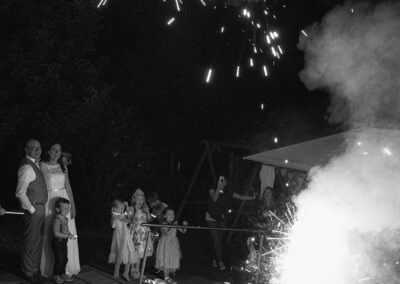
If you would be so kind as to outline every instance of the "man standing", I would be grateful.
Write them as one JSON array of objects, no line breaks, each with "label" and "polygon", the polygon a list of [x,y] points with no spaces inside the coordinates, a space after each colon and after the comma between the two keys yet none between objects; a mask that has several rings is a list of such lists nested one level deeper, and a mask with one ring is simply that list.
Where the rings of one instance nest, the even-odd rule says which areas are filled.
[{"label": "man standing", "polygon": [[40,283],[42,279],[39,273],[40,259],[42,244],[42,238],[45,215],[45,204],[47,201],[47,191],[45,181],[38,164],[40,159],[41,151],[41,147],[40,142],[34,139],[29,139],[25,148],[26,155],[22,160],[18,172],[18,181],[16,191],[16,196],[19,200],[24,212],[24,228],[23,253],[21,263],[21,269],[23,273],[30,282],[36,283]]}]

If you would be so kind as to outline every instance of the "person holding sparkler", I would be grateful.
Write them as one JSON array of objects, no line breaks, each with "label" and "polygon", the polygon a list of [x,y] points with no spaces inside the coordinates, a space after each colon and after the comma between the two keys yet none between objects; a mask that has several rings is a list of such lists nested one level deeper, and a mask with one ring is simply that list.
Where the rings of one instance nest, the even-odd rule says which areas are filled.
[{"label": "person holding sparkler", "polygon": [[[251,196],[242,195],[235,192],[233,192],[232,188],[229,184],[227,178],[224,176],[220,176],[217,185],[216,189],[210,189],[209,192],[210,199],[207,205],[205,217],[208,227],[218,228],[222,228],[226,226],[227,217],[232,211],[231,203],[233,198],[241,200],[255,200],[256,196],[255,195]],[[220,271],[226,270],[223,260],[223,231],[217,230],[210,230],[211,237],[213,244],[213,250],[214,256],[213,263],[213,267],[217,268],[218,267]]]},{"label": "person holding sparkler", "polygon": [[108,261],[110,263],[114,263],[114,271],[113,278],[119,278],[120,268],[121,263],[124,264],[124,268],[123,277],[125,280],[130,281],[129,274],[130,266],[138,262],[138,257],[134,247],[133,241],[131,237],[130,232],[128,225],[130,221],[126,212],[128,209],[128,203],[117,199],[112,202],[111,219],[111,225],[114,230],[113,235],[111,250]]},{"label": "person holding sparkler", "polygon": [[[182,256],[180,248],[179,241],[176,235],[178,231],[182,233],[186,233],[186,229],[182,228],[170,228],[162,227],[161,230],[162,235],[160,239],[157,247],[156,258],[156,268],[164,272],[164,280],[168,283],[177,283],[170,277],[169,273],[173,273],[180,268],[180,260]],[[168,207],[164,210],[163,217],[164,215],[164,220],[163,224],[173,225],[177,225],[178,223],[175,219],[175,213],[173,209]],[[187,221],[183,221],[183,225],[186,226],[188,225]]]},{"label": "person holding sparkler", "polygon": [[148,236],[147,250],[146,255],[151,256],[153,252],[153,243],[151,237],[147,235],[152,233],[149,228],[141,225],[142,223],[146,223],[152,220],[149,209],[147,205],[144,193],[141,189],[137,189],[132,196],[131,201],[131,205],[128,212],[131,223],[131,233],[133,237],[133,241],[139,257],[139,261],[132,266],[131,275],[134,279],[138,279],[140,276],[139,267],[140,269],[140,261],[144,256],[145,249],[146,245],[146,240]]},{"label": "person holding sparkler", "polygon": [[6,211],[1,205],[0,203],[0,216],[7,214],[6,213]]}]

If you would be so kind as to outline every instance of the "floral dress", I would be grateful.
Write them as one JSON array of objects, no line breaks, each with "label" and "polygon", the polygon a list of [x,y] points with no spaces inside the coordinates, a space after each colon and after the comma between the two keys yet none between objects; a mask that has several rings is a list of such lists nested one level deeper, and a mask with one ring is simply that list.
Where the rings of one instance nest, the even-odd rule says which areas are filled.
[{"label": "floral dress", "polygon": [[139,258],[144,258],[144,252],[146,244],[146,237],[149,233],[149,240],[147,246],[147,256],[151,256],[153,253],[153,242],[151,234],[151,230],[147,227],[140,225],[147,222],[147,214],[141,209],[136,210],[130,210],[133,212],[131,233],[133,238],[133,242],[136,250],[138,252]]}]

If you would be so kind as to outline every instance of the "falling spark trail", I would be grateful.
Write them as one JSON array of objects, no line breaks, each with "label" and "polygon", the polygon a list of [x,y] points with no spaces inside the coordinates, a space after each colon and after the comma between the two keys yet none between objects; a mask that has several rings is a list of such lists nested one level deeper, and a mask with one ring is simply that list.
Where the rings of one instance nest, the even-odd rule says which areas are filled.
[{"label": "falling spark trail", "polygon": [[97,6],[98,9],[100,6],[105,6],[107,2],[107,0],[100,0]]},{"label": "falling spark trail", "polygon": [[212,69],[210,68],[208,71],[206,79],[206,83],[209,83],[211,78],[212,73]]},{"label": "falling spark trail", "polygon": [[206,6],[206,2],[205,4],[204,0],[200,0],[200,2],[204,5],[202,6]]},{"label": "falling spark trail", "polygon": [[175,20],[175,18],[170,18],[172,19],[168,20],[167,25],[171,25]]},{"label": "falling spark trail", "polygon": [[302,32],[304,36],[308,37],[308,34],[303,30],[300,31]]},{"label": "falling spark trail", "polygon": [[179,0],[175,0],[177,11],[180,12],[180,9]]},{"label": "falling spark trail", "polygon": [[236,77],[238,78],[240,74],[240,66],[237,66],[236,71]]},{"label": "falling spark trail", "polygon": [[268,74],[268,71],[266,66],[264,64],[263,68],[264,74],[267,78]]}]

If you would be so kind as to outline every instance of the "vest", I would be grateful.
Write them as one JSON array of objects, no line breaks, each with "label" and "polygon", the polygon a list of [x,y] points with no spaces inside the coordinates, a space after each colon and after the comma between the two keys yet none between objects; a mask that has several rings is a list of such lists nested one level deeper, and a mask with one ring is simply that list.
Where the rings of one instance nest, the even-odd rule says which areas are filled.
[{"label": "vest", "polygon": [[33,181],[29,183],[26,194],[32,204],[36,202],[39,203],[46,203],[48,198],[47,190],[44,178],[42,173],[36,164],[26,157],[22,159],[22,160],[19,167],[20,168],[25,165],[31,165],[35,173],[36,177]]}]

